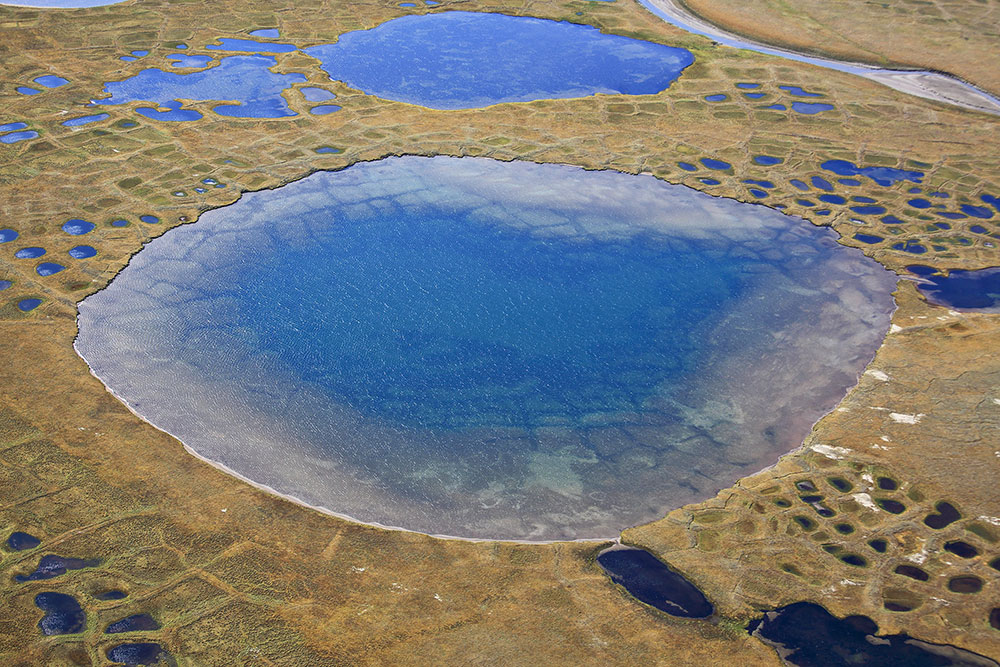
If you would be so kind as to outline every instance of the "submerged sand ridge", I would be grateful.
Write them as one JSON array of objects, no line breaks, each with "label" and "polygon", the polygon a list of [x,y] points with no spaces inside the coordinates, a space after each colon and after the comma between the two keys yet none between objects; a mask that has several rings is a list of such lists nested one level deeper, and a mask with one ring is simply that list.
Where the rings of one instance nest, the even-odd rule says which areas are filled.
[{"label": "submerged sand ridge", "polygon": [[[317,175],[206,214],[197,225],[175,229],[140,253],[107,289],[81,303],[77,349],[111,390],[149,421],[175,435],[200,455],[288,496],[363,521],[461,537],[541,540],[604,537],[714,492],[798,445],[814,421],[838,401],[872,355],[887,327],[895,276],[834,241],[832,233],[763,208],[714,198],[649,178],[559,166],[448,158],[397,158]],[[481,289],[451,294],[438,289],[465,266]],[[416,244],[413,292],[395,293],[393,283],[410,281],[410,264],[385,257]],[[487,284],[504,281],[508,263],[532,278],[499,293]],[[427,289],[440,291],[420,309],[412,304]],[[675,263],[648,274],[644,261]],[[322,273],[336,262],[347,262],[348,272]],[[419,226],[435,225],[424,247]],[[587,281],[584,295],[572,291],[573,283]],[[462,235],[447,241],[454,219]],[[700,289],[705,302],[684,301]],[[367,226],[375,236],[351,236]],[[464,300],[481,300],[464,312]]]}]

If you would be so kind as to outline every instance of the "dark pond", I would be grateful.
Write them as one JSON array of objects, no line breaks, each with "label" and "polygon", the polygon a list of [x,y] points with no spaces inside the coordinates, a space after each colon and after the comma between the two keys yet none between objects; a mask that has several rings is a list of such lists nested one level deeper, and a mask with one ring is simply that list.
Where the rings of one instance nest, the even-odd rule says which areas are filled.
[{"label": "dark pond", "polygon": [[712,605],[697,587],[647,551],[633,548],[613,548],[601,553],[596,561],[612,579],[637,599],[671,615],[694,618],[710,617],[714,610]]},{"label": "dark pond", "polygon": [[86,624],[86,614],[73,596],[66,594],[54,592],[44,592],[37,595],[34,600],[37,607],[45,612],[38,625],[44,635],[52,635],[75,634],[83,631]]},{"label": "dark pond", "polygon": [[21,551],[37,547],[40,543],[39,539],[27,533],[18,531],[11,534],[6,541],[7,547],[15,551]]},{"label": "dark pond", "polygon": [[97,566],[102,562],[98,559],[68,558],[50,554],[42,557],[35,571],[27,575],[15,575],[14,579],[18,582],[22,582],[50,579],[64,574],[68,571]]},{"label": "dark pond", "polygon": [[153,617],[148,614],[143,613],[129,616],[109,624],[105,631],[106,634],[113,634],[126,632],[143,631],[154,631],[160,629],[160,624]]},{"label": "dark pond", "polygon": [[[916,286],[922,292],[930,303],[957,309],[982,310],[993,312],[1000,312],[1000,268],[989,268],[975,271],[957,270],[950,270],[947,276],[937,275],[935,271],[930,274],[924,273]],[[913,273],[913,267],[907,267]]]},{"label": "dark pond", "polygon": [[169,664],[173,664],[169,655],[159,644],[147,642],[141,643],[124,643],[111,648],[106,653],[108,660],[116,664],[122,664],[130,667],[144,665],[152,665],[165,660]]},{"label": "dark pond", "polygon": [[914,639],[905,634],[877,636],[878,625],[866,616],[850,616],[843,619],[837,618],[818,605],[801,601],[765,614],[761,620],[752,622],[748,627],[750,633],[776,648],[784,661],[797,667],[852,667],[858,665],[870,667],[996,667],[998,663],[986,657],[951,646],[931,644]]}]

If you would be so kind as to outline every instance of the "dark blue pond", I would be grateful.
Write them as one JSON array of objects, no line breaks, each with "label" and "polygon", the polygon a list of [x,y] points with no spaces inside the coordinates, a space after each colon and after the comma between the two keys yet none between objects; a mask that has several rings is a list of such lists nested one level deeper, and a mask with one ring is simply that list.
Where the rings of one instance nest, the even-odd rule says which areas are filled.
[{"label": "dark blue pond", "polygon": [[[98,374],[135,409],[209,458],[218,459],[256,481],[358,518],[437,533],[534,538],[607,535],[714,489],[799,444],[817,418],[839,400],[885,335],[895,276],[835,242],[833,233],[766,209],[717,198],[642,176],[480,159],[399,158],[316,175],[273,191],[256,193],[152,241],[106,289],[82,302],[77,348]],[[863,298],[847,308],[837,296],[844,280]],[[751,371],[762,357],[784,380]],[[797,343],[775,349],[775,336]],[[827,343],[847,337],[859,347]],[[227,444],[238,430],[241,447]]]},{"label": "dark blue pond", "polygon": [[712,615],[714,608],[701,591],[681,575],[670,569],[667,565],[645,550],[632,548],[615,548],[602,552],[596,560],[615,583],[619,584],[638,600],[674,616],[694,618],[703,618]]},{"label": "dark blue pond", "polygon": [[145,665],[153,665],[164,660],[169,654],[157,643],[142,642],[144,643],[128,643],[117,645],[106,652],[107,657],[112,663],[125,665],[129,667]]},{"label": "dark blue pond", "polygon": [[44,277],[56,274],[66,269],[66,267],[57,263],[51,262],[43,262],[38,265],[35,270],[38,275]]},{"label": "dark blue pond", "polygon": [[30,549],[37,547],[40,543],[39,539],[27,533],[18,531],[11,534],[6,541],[7,547],[15,551],[20,551]]},{"label": "dark blue pond", "polygon": [[902,634],[878,636],[878,625],[868,617],[858,615],[839,619],[818,605],[802,601],[767,613],[761,620],[753,622],[747,627],[751,634],[778,648],[784,661],[796,667],[850,667],[856,665],[872,667],[983,667],[998,664],[983,656],[951,646],[926,643]]},{"label": "dark blue pond", "polygon": [[319,59],[330,78],[379,97],[440,109],[476,108],[498,103],[553,98],[570,98],[602,93],[650,94],[665,90],[694,59],[690,51],[598,32],[597,28],[548,20],[481,13],[451,12],[438,14],[412,15],[394,19],[369,30],[341,34],[338,43],[308,48],[305,52]]},{"label": "dark blue pond", "polygon": [[82,632],[86,625],[86,614],[73,596],[66,594],[54,592],[44,592],[37,595],[34,601],[37,607],[45,613],[38,625],[44,635],[55,635],[74,634]]},{"label": "dark blue pond", "polygon": [[61,229],[66,233],[73,236],[77,236],[84,235],[92,231],[95,227],[94,223],[80,219],[70,219],[62,225]]},{"label": "dark blue pond", "polygon": [[[952,270],[945,276],[925,272],[917,286],[931,303],[957,309],[986,310],[993,312],[1000,310],[1000,268],[989,268],[976,271]],[[907,267],[913,272],[913,267]]]},{"label": "dark blue pond", "polygon": [[27,575],[15,575],[14,579],[18,582],[24,582],[50,579],[64,574],[68,571],[91,567],[95,567],[100,564],[100,559],[89,559],[69,558],[51,554],[42,557],[35,571]]},{"label": "dark blue pond", "polygon": [[771,166],[776,165],[782,163],[785,159],[766,155],[758,155],[753,157],[753,163],[764,166]]},{"label": "dark blue pond", "polygon": [[143,613],[129,616],[109,624],[105,631],[106,634],[113,634],[126,632],[143,631],[154,631],[160,629],[160,624],[153,617],[148,614]]},{"label": "dark blue pond", "polygon": [[705,96],[706,101],[714,102],[723,101],[728,99],[728,95],[724,94],[715,94],[711,95]]},{"label": "dark blue pond", "polygon": [[[300,73],[278,74],[269,70],[276,64],[274,57],[257,55],[223,57],[218,66],[192,73],[180,73],[148,68],[124,81],[107,83],[103,92],[111,94],[109,98],[97,100],[98,105],[115,105],[138,101],[153,103],[189,114],[198,112],[181,109],[177,100],[186,99],[205,101],[236,102],[236,104],[220,104],[212,108],[214,112],[223,116],[247,118],[273,118],[297,115],[288,108],[281,92],[294,84],[306,81],[306,77]],[[187,120],[192,118],[180,118],[177,111],[170,117],[155,115],[155,111],[144,115],[162,120]]]},{"label": "dark blue pond", "polygon": [[24,312],[28,312],[33,310],[39,306],[42,302],[42,299],[32,298],[28,298],[19,301],[17,305],[20,310]]},{"label": "dark blue pond", "polygon": [[0,125],[0,133],[4,133],[27,128],[29,126],[23,122],[13,122],[9,123]]},{"label": "dark blue pond", "polygon": [[12,281],[8,280],[0,280],[0,291],[2,291],[8,289],[13,285]]},{"label": "dark blue pond", "polygon": [[924,176],[923,172],[906,170],[888,167],[860,167],[846,160],[830,160],[821,164],[822,168],[842,176],[859,175],[867,176],[881,186],[889,186],[901,181],[909,181],[920,184]]},{"label": "dark blue pond", "polygon": [[28,95],[28,96],[40,94],[38,93],[42,92],[36,89],[24,86],[21,86],[14,89],[19,93],[23,95]]},{"label": "dark blue pond", "polygon": [[97,253],[96,249],[91,246],[85,245],[80,245],[70,249],[68,253],[73,259],[86,259],[95,256]]}]

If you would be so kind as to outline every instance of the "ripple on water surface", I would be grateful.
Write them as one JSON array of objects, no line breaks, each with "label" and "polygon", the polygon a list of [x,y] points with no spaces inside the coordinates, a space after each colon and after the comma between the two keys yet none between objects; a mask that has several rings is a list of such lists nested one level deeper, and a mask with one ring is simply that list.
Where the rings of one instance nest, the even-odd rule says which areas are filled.
[{"label": "ripple on water surface", "polygon": [[593,27],[533,18],[456,11],[447,13],[403,16],[370,29],[342,34],[336,43],[303,49],[308,54],[318,58],[331,78],[380,97],[441,109],[473,108],[504,102],[580,97],[601,93],[652,94],[667,88],[694,59],[688,50],[600,32]]},{"label": "ripple on water surface", "polygon": [[275,489],[362,520],[462,536],[538,539],[607,536],[723,487],[799,445],[815,420],[835,405],[873,353],[887,327],[895,276],[834,240],[834,233],[763,208],[715,198],[650,178],[558,166],[443,158],[396,158],[320,174],[272,191],[255,193],[152,241],[106,289],[81,303],[78,349],[104,381],[137,411],[206,456]]}]

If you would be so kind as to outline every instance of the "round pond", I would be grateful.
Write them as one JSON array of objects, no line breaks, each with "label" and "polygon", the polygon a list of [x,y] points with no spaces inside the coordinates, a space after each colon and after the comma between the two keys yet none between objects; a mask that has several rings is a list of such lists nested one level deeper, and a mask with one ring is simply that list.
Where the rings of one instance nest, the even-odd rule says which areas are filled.
[{"label": "round pond", "polygon": [[152,241],[111,284],[81,303],[78,351],[112,390],[151,422],[176,435],[196,452],[255,482],[320,507],[358,519],[438,534],[525,539],[604,537],[714,492],[799,445],[813,423],[851,387],[888,329],[895,276],[834,240],[835,233],[758,206],[720,199],[643,176],[481,159],[406,157],[358,165],[245,197]]}]

